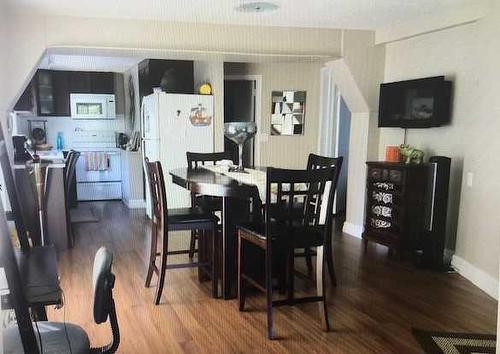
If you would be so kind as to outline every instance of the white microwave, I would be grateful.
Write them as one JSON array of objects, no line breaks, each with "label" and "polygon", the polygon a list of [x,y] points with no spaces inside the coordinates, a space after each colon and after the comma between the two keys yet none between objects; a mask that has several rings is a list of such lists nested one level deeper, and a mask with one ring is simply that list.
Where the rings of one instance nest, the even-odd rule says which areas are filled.
[{"label": "white microwave", "polygon": [[115,94],[90,94],[72,93],[70,95],[71,117],[74,119],[116,119]]}]

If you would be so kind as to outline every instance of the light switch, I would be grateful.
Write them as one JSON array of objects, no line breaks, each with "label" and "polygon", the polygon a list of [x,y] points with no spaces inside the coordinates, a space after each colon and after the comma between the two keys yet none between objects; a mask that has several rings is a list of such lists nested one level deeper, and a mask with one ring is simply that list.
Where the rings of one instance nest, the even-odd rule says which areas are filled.
[{"label": "light switch", "polygon": [[472,187],[473,185],[473,180],[474,174],[471,172],[467,172],[466,179],[467,187]]}]

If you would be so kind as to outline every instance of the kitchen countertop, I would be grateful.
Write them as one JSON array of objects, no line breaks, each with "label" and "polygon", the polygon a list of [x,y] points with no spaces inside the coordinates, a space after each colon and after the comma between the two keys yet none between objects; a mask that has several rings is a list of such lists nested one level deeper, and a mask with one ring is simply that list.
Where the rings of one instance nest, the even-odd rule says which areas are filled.
[{"label": "kitchen countertop", "polygon": [[[48,151],[37,151],[38,156],[43,160],[47,160],[50,161],[49,166],[49,168],[64,168],[65,166],[65,160],[62,151],[54,150],[50,150]],[[26,168],[26,162],[23,162],[19,161],[14,163],[14,169],[22,169]]]}]

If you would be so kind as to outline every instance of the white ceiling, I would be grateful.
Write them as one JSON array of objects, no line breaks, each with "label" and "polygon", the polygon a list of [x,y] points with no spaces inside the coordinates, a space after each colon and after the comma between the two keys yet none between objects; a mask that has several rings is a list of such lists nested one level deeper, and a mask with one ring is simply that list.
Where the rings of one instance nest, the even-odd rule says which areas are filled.
[{"label": "white ceiling", "polygon": [[370,29],[374,30],[437,14],[447,15],[447,13],[464,7],[473,6],[488,0],[268,0],[280,6],[277,11],[266,13],[244,13],[233,10],[237,5],[255,0],[91,0],[5,0],[12,11],[50,15],[65,15],[83,17],[134,18],[186,22],[237,24],[306,27],[358,29]]}]

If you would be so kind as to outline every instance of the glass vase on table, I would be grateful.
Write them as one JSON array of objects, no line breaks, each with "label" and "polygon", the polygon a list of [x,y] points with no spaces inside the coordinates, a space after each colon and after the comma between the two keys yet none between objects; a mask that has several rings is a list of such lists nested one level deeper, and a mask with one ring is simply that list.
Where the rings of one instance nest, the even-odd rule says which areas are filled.
[{"label": "glass vase on table", "polygon": [[239,161],[238,166],[232,167],[229,170],[229,172],[244,172],[243,159],[243,148],[245,143],[250,139],[254,137],[257,132],[257,127],[255,122],[231,122],[224,124],[224,135],[233,142],[238,145],[238,149]]}]

